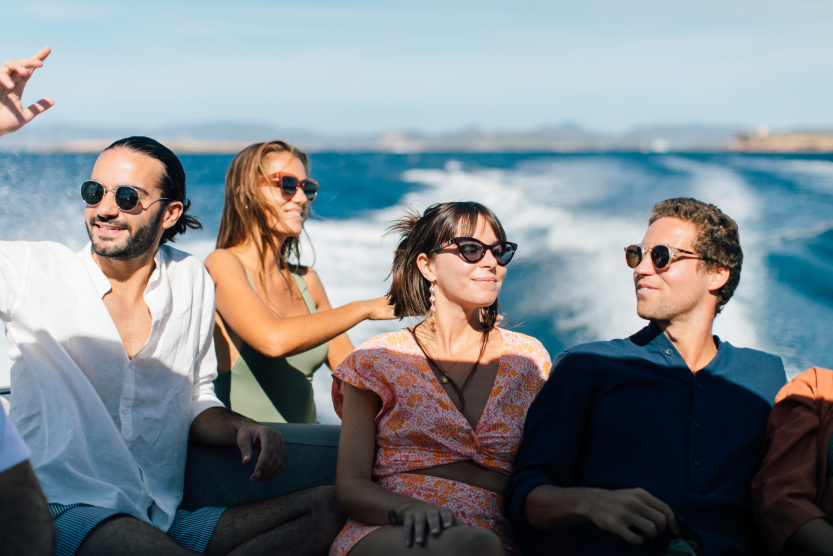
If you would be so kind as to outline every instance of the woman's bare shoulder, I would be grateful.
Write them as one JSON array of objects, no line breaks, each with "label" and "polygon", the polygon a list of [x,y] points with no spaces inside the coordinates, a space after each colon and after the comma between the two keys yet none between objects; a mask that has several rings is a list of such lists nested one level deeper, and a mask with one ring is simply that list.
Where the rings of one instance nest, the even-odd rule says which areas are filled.
[{"label": "woman's bare shoulder", "polygon": [[204,263],[208,271],[216,281],[217,277],[232,272],[240,272],[244,267],[243,262],[237,254],[228,249],[217,249],[207,256]]}]

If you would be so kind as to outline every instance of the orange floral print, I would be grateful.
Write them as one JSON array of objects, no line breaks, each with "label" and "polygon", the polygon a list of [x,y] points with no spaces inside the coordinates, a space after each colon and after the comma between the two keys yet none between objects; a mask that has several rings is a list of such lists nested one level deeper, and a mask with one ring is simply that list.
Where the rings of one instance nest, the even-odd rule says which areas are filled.
[{"label": "orange floral print", "polygon": [[[510,528],[502,512],[503,498],[498,494],[463,483],[407,472],[459,461],[471,460],[486,468],[510,475],[521,438],[526,411],[548,376],[550,368],[550,356],[539,342],[529,336],[498,328],[503,344],[495,384],[475,430],[449,399],[410,333],[405,331],[380,335],[359,346],[335,371],[332,394],[336,411],[341,417],[344,383],[374,392],[381,398],[382,406],[376,417],[377,449],[373,470],[374,480],[392,491],[447,507],[454,511],[461,523],[491,529],[500,535],[508,552],[514,549]],[[366,525],[350,519],[331,548],[332,555],[346,554],[361,538],[380,527]]]},{"label": "orange floral print", "polygon": [[[519,554],[511,527],[507,519],[503,514],[504,498],[500,495],[491,491],[456,481],[427,475],[405,473],[379,479],[378,483],[393,492],[452,509],[459,524],[483,528],[493,530],[502,540],[507,554]],[[384,526],[369,526],[353,519],[349,519],[331,547],[329,556],[341,556],[348,553],[363,537]]]}]

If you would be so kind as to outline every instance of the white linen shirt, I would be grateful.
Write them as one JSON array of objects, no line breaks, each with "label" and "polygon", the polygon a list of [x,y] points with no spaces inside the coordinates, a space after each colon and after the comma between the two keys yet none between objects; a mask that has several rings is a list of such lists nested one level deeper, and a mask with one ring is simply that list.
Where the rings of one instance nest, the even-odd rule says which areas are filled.
[{"label": "white linen shirt", "polygon": [[216,359],[213,346],[214,292],[210,278],[199,259],[164,245],[155,254],[156,265],[143,295],[152,318],[151,332],[145,345],[129,360],[116,327],[102,299],[112,285],[92,258],[90,244],[76,254],[63,245],[50,242],[0,242],[0,317],[4,321],[10,345],[12,399],[9,415],[32,452],[31,461],[49,503],[67,504],[82,503],[118,510],[167,531],[182,498],[188,437],[191,421],[206,408],[222,405],[214,394],[212,381],[216,376]]},{"label": "white linen shirt", "polygon": [[4,409],[0,406],[0,473],[28,459],[31,454],[28,449],[10,421],[8,420]]}]

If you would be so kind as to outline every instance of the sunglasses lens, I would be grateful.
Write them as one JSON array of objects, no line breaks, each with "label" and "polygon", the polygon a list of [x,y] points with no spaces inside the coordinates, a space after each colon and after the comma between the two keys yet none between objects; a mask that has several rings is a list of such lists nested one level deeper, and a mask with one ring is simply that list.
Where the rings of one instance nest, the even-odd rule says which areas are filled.
[{"label": "sunglasses lens", "polygon": [[288,175],[283,175],[279,177],[281,190],[284,197],[290,198],[294,196],[297,190],[299,181],[296,177]]},{"label": "sunglasses lens", "polygon": [[125,186],[121,186],[116,189],[115,198],[116,205],[122,210],[127,211],[134,209],[137,205],[139,200],[139,196],[135,189]]},{"label": "sunglasses lens", "polygon": [[319,186],[319,184],[313,180],[305,180],[301,181],[304,194],[306,196],[307,200],[311,202],[315,200]]},{"label": "sunglasses lens", "polygon": [[480,261],[485,255],[485,248],[479,243],[471,241],[462,241],[457,244],[461,255],[468,263],[474,263]]},{"label": "sunglasses lens", "polygon": [[504,266],[509,263],[515,254],[516,248],[513,244],[507,242],[496,245],[492,248],[492,252],[498,264]]},{"label": "sunglasses lens", "polygon": [[651,257],[653,265],[658,269],[664,269],[670,262],[671,254],[667,246],[661,245],[655,245],[651,251]]},{"label": "sunglasses lens", "polygon": [[642,257],[642,250],[640,246],[636,245],[631,245],[626,248],[626,259],[627,265],[631,268],[636,268],[641,261]]},{"label": "sunglasses lens", "polygon": [[99,204],[103,197],[105,190],[101,184],[93,181],[85,181],[81,187],[81,198],[87,205],[94,206]]}]

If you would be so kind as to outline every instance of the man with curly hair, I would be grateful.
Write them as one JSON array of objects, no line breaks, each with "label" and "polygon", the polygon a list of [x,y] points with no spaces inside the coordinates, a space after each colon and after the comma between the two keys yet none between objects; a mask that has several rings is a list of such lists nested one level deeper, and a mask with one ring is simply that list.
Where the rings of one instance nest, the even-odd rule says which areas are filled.
[{"label": "man with curly hair", "polygon": [[573,544],[578,554],[652,554],[755,554],[749,495],[750,482],[761,457],[764,428],[775,395],[787,378],[780,358],[758,351],[733,347],[712,334],[713,321],[738,286],[743,257],[736,223],[715,206],[688,197],[664,200],[653,207],[643,242],[625,247],[626,261],[633,270],[638,315],[651,324],[627,339],[576,345],[555,358],[549,379],[529,411],[509,493],[511,513],[528,538],[555,532]]}]

